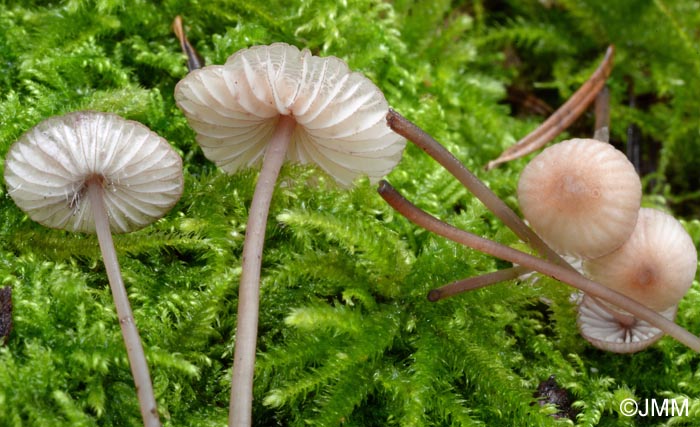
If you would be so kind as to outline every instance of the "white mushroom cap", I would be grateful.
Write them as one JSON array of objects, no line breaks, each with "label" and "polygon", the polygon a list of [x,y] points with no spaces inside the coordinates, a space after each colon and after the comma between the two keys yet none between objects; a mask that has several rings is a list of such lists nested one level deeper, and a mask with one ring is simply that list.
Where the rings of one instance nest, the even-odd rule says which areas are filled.
[{"label": "white mushroom cap", "polygon": [[628,241],[615,251],[600,258],[585,261],[583,265],[584,271],[591,279],[619,292],[657,311],[662,311],[677,304],[689,289],[695,276],[697,265],[697,252],[692,240],[681,224],[670,215],[655,209],[642,208],[639,213],[637,224]]},{"label": "white mushroom cap", "polygon": [[281,42],[267,46],[256,46],[239,51],[229,58],[225,65],[210,66],[191,72],[175,88],[175,100],[187,117],[206,156],[227,172],[232,173],[259,161],[281,115],[293,116],[297,123],[288,152],[288,160],[304,163],[314,162],[343,185],[349,185],[358,175],[367,174],[373,183],[388,173],[400,160],[406,141],[389,129],[385,121],[388,105],[381,91],[362,74],[350,71],[346,63],[335,57],[319,57]]},{"label": "white mushroom cap", "polygon": [[93,112],[75,112],[45,120],[27,132],[10,148],[5,161],[5,181],[14,202],[34,220],[46,226],[74,231],[95,232],[94,217],[89,199],[84,196],[86,180],[97,177],[102,183],[112,232],[128,232],[144,227],[168,212],[180,197],[183,189],[182,160],[165,140],[140,123],[127,120],[113,114]]},{"label": "white mushroom cap", "polygon": [[526,166],[521,175],[518,188],[519,203],[524,216],[542,239],[558,252],[585,258],[594,258],[610,252],[620,246],[630,235],[634,227],[641,200],[641,182],[633,166],[624,155],[609,144],[590,139],[572,139],[551,146],[538,155]]},{"label": "white mushroom cap", "polygon": [[[577,322],[582,336],[594,346],[602,350],[611,351],[615,353],[633,353],[643,350],[656,342],[664,336],[663,332],[642,320],[636,319],[625,313],[616,312],[614,308],[585,294],[579,306]],[[659,313],[669,320],[675,319],[678,305],[674,305]],[[621,321],[620,318],[626,318],[626,321]]]}]

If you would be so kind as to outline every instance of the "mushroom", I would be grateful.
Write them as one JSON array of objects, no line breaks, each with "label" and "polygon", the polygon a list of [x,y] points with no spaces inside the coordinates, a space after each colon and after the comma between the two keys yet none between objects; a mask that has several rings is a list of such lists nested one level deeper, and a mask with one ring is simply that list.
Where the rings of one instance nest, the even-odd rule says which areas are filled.
[{"label": "mushroom", "polygon": [[429,296],[431,301],[438,300],[443,296],[448,296],[464,288],[474,288],[486,286],[506,277],[512,277],[522,273],[521,268],[539,272],[569,285],[623,310],[627,313],[656,327],[695,351],[700,353],[700,339],[672,321],[647,307],[620,293],[587,278],[564,260],[545,243],[501,200],[441,145],[423,130],[391,109],[387,116],[387,122],[391,128],[414,143],[434,158],[457,178],[471,191],[500,219],[522,239],[546,259],[541,259],[498,243],[459,229],[441,221],[409,202],[386,181],[381,181],[378,190],[379,194],[398,212],[415,224],[441,236],[484,253],[510,262],[518,266],[472,281],[468,279],[448,285]]},{"label": "mushroom", "polygon": [[565,267],[548,260],[544,260],[523,252],[459,229],[441,221],[414,205],[403,197],[387,181],[381,181],[378,190],[381,196],[398,212],[415,224],[437,234],[481,252],[513,263],[530,270],[538,272],[567,284],[623,310],[636,318],[647,322],[673,337],[695,351],[700,353],[700,339],[678,325],[653,310],[622,294],[585,277],[569,265]]},{"label": "mushroom", "polygon": [[45,120],[27,132],[10,148],[5,161],[5,179],[10,195],[18,206],[33,220],[49,227],[97,234],[133,376],[145,426],[159,426],[160,423],[147,364],[121,275],[111,232],[124,233],[142,228],[164,215],[180,198],[183,187],[182,161],[166,141],[140,123],[127,120],[113,114],[93,112],[75,112]]},{"label": "mushroom", "polygon": [[389,173],[400,159],[406,142],[388,128],[384,119],[389,107],[382,93],[370,80],[359,73],[351,72],[346,63],[337,58],[312,56],[309,52],[284,43],[277,43],[267,46],[256,46],[239,51],[228,59],[225,65],[214,65],[190,72],[175,88],[175,98],[197,135],[197,140],[207,157],[229,174],[263,161],[250,209],[243,250],[229,425],[251,425],[252,388],[259,305],[259,285],[263,244],[270,202],[281,166],[286,159],[301,163],[314,162],[343,186],[349,186],[359,175],[367,175],[372,183]]},{"label": "mushroom", "polygon": [[518,198],[523,215],[542,239],[558,252],[585,258],[599,257],[614,250],[625,242],[634,228],[641,201],[641,183],[634,167],[622,153],[609,144],[591,139],[572,139],[548,147],[532,160],[523,170],[518,187]]},{"label": "mushroom", "polygon": [[661,312],[676,305],[689,289],[696,274],[697,262],[697,252],[692,240],[681,224],[674,217],[656,209],[642,208],[633,232],[627,241],[615,251],[602,257],[584,261],[583,266],[584,271],[590,278],[655,310]]},{"label": "mushroom", "polygon": [[[644,321],[622,312],[618,309],[593,297],[584,294],[578,308],[577,322],[581,335],[594,346],[602,350],[620,353],[631,353],[641,351],[658,341],[665,334],[661,330]],[[677,304],[676,304],[659,313],[659,314],[671,321],[675,319]]]}]

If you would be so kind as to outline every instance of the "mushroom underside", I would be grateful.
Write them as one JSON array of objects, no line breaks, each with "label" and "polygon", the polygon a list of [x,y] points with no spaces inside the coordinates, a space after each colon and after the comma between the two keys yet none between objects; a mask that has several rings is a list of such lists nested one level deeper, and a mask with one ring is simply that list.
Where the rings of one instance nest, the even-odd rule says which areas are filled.
[{"label": "mushroom underside", "polygon": [[[637,319],[589,295],[584,295],[578,308],[577,322],[581,335],[594,346],[603,350],[619,353],[631,353],[643,350],[663,337],[663,332],[645,321]],[[677,304],[659,313],[664,317],[672,321],[676,318]]]}]

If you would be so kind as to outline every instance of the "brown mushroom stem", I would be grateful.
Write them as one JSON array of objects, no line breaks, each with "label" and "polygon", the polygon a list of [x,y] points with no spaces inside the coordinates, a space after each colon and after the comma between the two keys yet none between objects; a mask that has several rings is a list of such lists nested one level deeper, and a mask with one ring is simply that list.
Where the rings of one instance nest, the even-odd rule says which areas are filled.
[{"label": "brown mushroom stem", "polygon": [[277,179],[286,155],[297,121],[291,116],[280,116],[274,133],[265,152],[263,163],[256,186],[250,208],[242,255],[242,269],[240,281],[236,338],[232,379],[232,387],[230,400],[229,427],[251,426],[252,420],[253,383],[258,322],[260,283],[262,255],[268,215],[271,201]]},{"label": "brown mushroom stem", "polygon": [[553,250],[502,200],[446,149],[426,132],[410,121],[395,111],[390,109],[387,115],[387,123],[392,130],[411,141],[434,159],[454,176],[523,241],[547,259],[557,264],[573,270],[574,269]]},{"label": "brown mushroom stem", "polygon": [[96,232],[115,305],[130,365],[136,388],[142,416],[145,427],[161,427],[151,379],[144,351],[138,331],[136,327],[121,273],[111,233],[108,216],[104,202],[103,180],[98,175],[86,180],[86,192],[93,210]]},{"label": "brown mushroom stem", "polygon": [[636,317],[649,323],[695,351],[700,353],[700,339],[683,328],[643,305],[613,290],[586,278],[572,268],[567,268],[470,233],[454,227],[441,221],[420,209],[404,198],[387,181],[380,181],[378,192],[393,208],[415,224],[441,236],[484,253],[541,273],[578,289],[589,295],[596,297],[624,310]]},{"label": "brown mushroom stem", "polygon": [[432,290],[428,294],[428,301],[435,302],[465,292],[478,289],[484,287],[504,281],[511,280],[531,271],[528,268],[517,266],[473,277],[462,279]]}]

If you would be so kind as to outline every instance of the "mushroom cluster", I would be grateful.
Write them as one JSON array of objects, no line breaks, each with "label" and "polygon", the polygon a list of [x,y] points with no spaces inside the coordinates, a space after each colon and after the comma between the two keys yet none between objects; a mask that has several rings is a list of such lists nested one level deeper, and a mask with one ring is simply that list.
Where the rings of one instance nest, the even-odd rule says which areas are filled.
[{"label": "mushroom cluster", "polygon": [[[550,146],[534,158],[523,170],[518,187],[518,198],[524,216],[543,239],[560,253],[581,258],[584,275],[660,313],[669,320],[674,318],[677,304],[690,287],[695,276],[697,261],[696,249],[689,235],[675,218],[656,209],[640,208],[641,184],[633,166],[624,155],[609,144],[591,139],[573,139]],[[637,352],[663,336],[660,330],[609,304],[590,296],[584,296],[579,307],[578,322],[582,335],[597,347],[618,352]]]},{"label": "mushroom cluster", "polygon": [[364,75],[351,71],[345,62],[335,57],[319,57],[282,42],[266,46],[255,46],[238,51],[223,65],[213,65],[194,70],[177,84],[174,97],[197,135],[197,140],[207,157],[228,173],[262,163],[250,209],[243,250],[234,359],[229,426],[251,426],[252,391],[259,305],[259,287],[264,239],[271,199],[280,170],[285,160],[302,163],[315,163],[343,186],[349,186],[358,176],[365,175],[374,183],[390,172],[401,158],[405,141],[388,127],[385,121],[388,105],[381,91]]},{"label": "mushroom cluster", "polygon": [[[481,252],[511,262],[516,266],[479,276],[462,279],[431,291],[428,295],[429,300],[435,302],[462,292],[483,287],[514,278],[531,271],[535,271],[576,288],[585,294],[584,301],[592,301],[597,304],[589,312],[603,311],[607,317],[614,320],[613,328],[624,328],[623,333],[604,334],[603,341],[621,342],[634,340],[639,334],[628,334],[646,325],[671,336],[695,351],[700,352],[700,339],[671,320],[674,316],[658,312],[620,292],[597,282],[585,276],[557,253],[493,192],[439,143],[418,126],[391,109],[387,115],[387,122],[392,129],[412,142],[432,157],[455,177],[469,190],[526,244],[538,253],[542,258],[485,238],[455,227],[442,221],[419,208],[406,199],[386,181],[381,181],[378,190],[379,194],[398,212],[415,224],[443,237]],[[575,182],[580,178],[565,179],[570,187],[576,189],[569,198],[579,195],[593,196],[594,200],[603,196],[596,181]],[[581,305],[581,312],[591,307],[589,303]],[[639,206],[634,206],[638,217],[645,214],[639,212]],[[546,169],[552,165],[546,165],[535,168]],[[602,307],[597,302],[608,305]],[[691,258],[695,259],[694,250]]]}]

